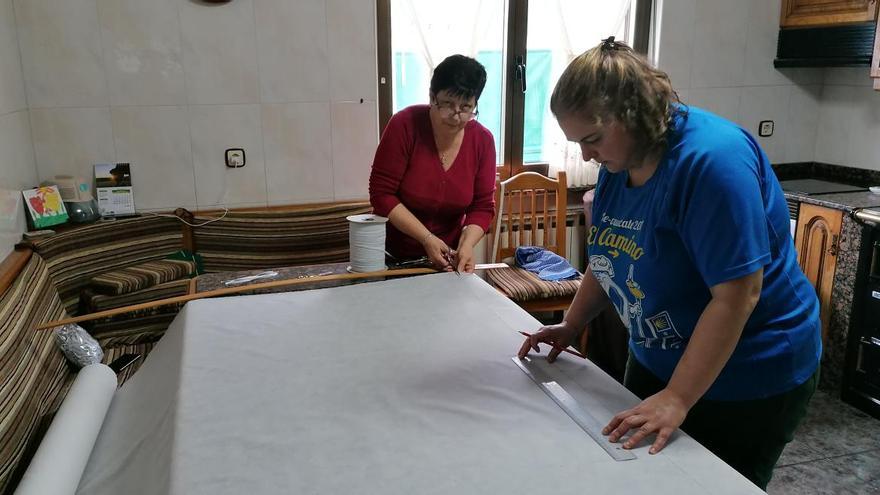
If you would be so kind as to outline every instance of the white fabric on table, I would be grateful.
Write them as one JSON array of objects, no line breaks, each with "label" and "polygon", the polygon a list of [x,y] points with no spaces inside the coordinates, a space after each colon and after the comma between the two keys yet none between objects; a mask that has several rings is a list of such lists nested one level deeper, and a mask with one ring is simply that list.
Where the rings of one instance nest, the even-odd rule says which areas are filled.
[{"label": "white fabric on table", "polygon": [[[117,392],[78,491],[83,494],[166,494],[380,493],[385,494],[510,493],[741,494],[762,492],[691,439],[679,433],[664,451],[651,457],[646,446],[634,450],[639,459],[617,463],[589,437],[510,360],[523,341],[517,330],[535,331],[541,324],[475,276],[435,275],[310,291],[190,301],[138,372]],[[637,403],[636,398],[589,362],[563,355],[554,367],[559,383],[600,421],[607,422],[614,413]]]}]

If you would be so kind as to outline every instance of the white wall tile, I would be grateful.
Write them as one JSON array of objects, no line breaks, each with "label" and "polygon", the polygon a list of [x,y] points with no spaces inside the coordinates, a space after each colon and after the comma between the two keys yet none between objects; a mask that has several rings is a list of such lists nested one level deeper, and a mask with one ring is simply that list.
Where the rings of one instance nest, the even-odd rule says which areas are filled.
[{"label": "white wall tile", "polygon": [[98,0],[99,21],[101,26],[105,65],[109,84],[111,105],[169,105],[186,103],[186,94],[180,44],[180,29],[177,0]]},{"label": "white wall tile", "polygon": [[137,209],[164,209],[171,210],[178,207],[194,208],[196,204],[191,148],[186,107],[178,106],[154,106],[150,107],[113,107],[112,112],[112,122],[118,161],[131,163],[135,202]]},{"label": "white wall tile", "polygon": [[335,200],[352,199],[368,199],[368,183],[373,159],[378,140],[377,108],[374,101],[361,104],[356,102],[338,102],[331,105],[332,143],[332,157]]},{"label": "white wall tile", "polygon": [[359,0],[326,0],[328,49],[329,55],[330,101],[358,101],[362,98],[366,100],[377,100],[376,21],[375,2]]},{"label": "white wall tile", "polygon": [[[196,195],[198,207],[203,208],[210,206],[248,203],[265,205],[267,199],[265,165],[263,156],[261,126],[261,107],[257,104],[240,105],[201,105],[190,107],[190,123],[196,182]],[[225,151],[229,148],[244,148],[246,164],[241,168],[228,168],[225,164]]]},{"label": "white wall tile", "polygon": [[780,1],[756,0],[748,0],[747,4],[748,14],[746,25],[747,35],[743,81],[745,85],[781,85],[790,84],[790,79],[782,72],[773,67],[773,62],[776,52],[781,8]]},{"label": "white wall tile", "polygon": [[110,108],[105,107],[100,108],[69,108],[37,109],[31,110],[31,122],[38,175],[41,180],[49,179],[56,175],[78,175],[91,183],[94,176],[93,165],[97,163],[108,163],[116,161],[116,156],[113,138]]},{"label": "white wall tile", "polygon": [[14,12],[12,0],[0,0],[0,115],[27,108],[21,62],[16,29]]},{"label": "white wall tile", "polygon": [[12,0],[0,0],[0,146],[3,156],[0,166],[0,261],[13,251],[14,244],[21,240],[21,233],[27,230],[25,211],[20,190],[36,185],[37,179],[23,79]]},{"label": "white wall tile", "polygon": [[[329,77],[327,39],[327,23],[324,0],[301,0],[294,2],[287,0],[256,0],[255,7],[259,53],[260,79],[263,102],[326,101],[329,97]],[[349,46],[348,50],[357,53],[363,51],[359,47]],[[356,32],[362,29],[355,26],[346,26],[350,30]],[[360,23],[371,23],[366,19],[359,19]],[[359,2],[370,5],[374,2]]]},{"label": "white wall tile", "polygon": [[268,204],[276,204],[329,201],[333,200],[333,172],[331,166],[331,129],[329,103],[314,103],[264,104],[262,108],[264,149],[267,173]]},{"label": "white wall tile", "polygon": [[731,87],[729,88],[693,88],[688,91],[688,104],[704,109],[735,122],[739,122],[740,106],[740,97],[742,88],[738,87]]},{"label": "white wall tile", "polygon": [[27,230],[25,213],[25,209],[20,190],[16,189],[0,189],[0,260],[4,259],[13,249],[15,244],[21,240],[21,234]]},{"label": "white wall tile", "polygon": [[[791,85],[781,86],[755,86],[742,88],[740,108],[739,124],[755,137],[772,163],[784,162],[786,149],[785,142],[787,137],[790,103]],[[774,131],[771,137],[760,137],[758,131],[759,121],[772,120],[774,124]]]},{"label": "white wall tile", "polygon": [[675,89],[686,89],[690,87],[691,67],[693,52],[693,39],[695,28],[695,10],[696,0],[663,0],[658,59],[658,67],[667,72]]},{"label": "white wall tile", "polygon": [[852,114],[852,123],[850,129],[849,153],[845,165],[876,170],[880,170],[880,92],[874,91],[872,87],[849,87],[857,104]]},{"label": "white wall tile", "polygon": [[61,106],[103,106],[108,104],[97,11],[96,0],[66,0],[62,2],[47,0],[15,0],[15,6],[24,77],[29,108],[39,108]]},{"label": "white wall tile", "polygon": [[785,150],[785,162],[799,162],[812,161],[814,157],[817,132],[819,124],[819,112],[821,89],[820,85],[804,86],[792,85],[791,90],[788,123],[789,130],[786,135]]},{"label": "white wall tile", "polygon": [[777,70],[793,83],[800,85],[813,85],[822,84],[825,76],[826,68],[816,67],[811,67],[807,68],[781,68]]},{"label": "white wall tile", "polygon": [[0,169],[0,189],[20,189],[33,187],[38,184],[34,159],[28,112],[23,110],[0,116],[0,150],[3,150],[2,165]]},{"label": "white wall tile", "polygon": [[854,86],[873,87],[873,80],[870,76],[870,67],[856,67],[854,68],[825,68],[823,84],[828,85],[837,85]]},{"label": "white wall tile", "polygon": [[222,103],[258,103],[260,99],[255,26],[252,0],[237,0],[229,3],[214,5],[190,1],[179,2],[182,50],[187,89],[187,101],[191,104]]},{"label": "white wall tile", "polygon": [[695,11],[695,29],[693,41],[693,55],[690,88],[742,86],[747,32],[746,28],[748,11],[742,3],[726,0],[701,0],[696,2]]},{"label": "white wall tile", "polygon": [[825,86],[822,91],[819,123],[817,133],[814,157],[815,161],[844,165],[848,164],[850,133],[855,122],[853,118],[857,105],[852,86]]}]

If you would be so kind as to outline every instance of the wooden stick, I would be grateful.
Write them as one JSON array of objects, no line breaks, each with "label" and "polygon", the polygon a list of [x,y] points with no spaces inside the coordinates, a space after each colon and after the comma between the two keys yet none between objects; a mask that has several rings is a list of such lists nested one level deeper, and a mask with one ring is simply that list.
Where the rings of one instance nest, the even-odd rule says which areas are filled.
[{"label": "wooden stick", "polygon": [[[433,268],[407,268],[409,269],[386,270],[376,272],[336,274],[265,282],[236,287],[217,289],[200,293],[194,293],[112,309],[45,323],[36,326],[35,330],[46,329],[72,323],[76,323],[114,316],[120,314],[172,304],[184,303],[193,300],[205,298],[236,294],[249,291],[337,280],[354,280],[375,277],[394,277],[410,275],[417,275],[437,273]],[[480,270],[485,269],[507,267],[505,263],[494,263],[492,264],[478,264],[475,268]]]},{"label": "wooden stick", "polygon": [[193,294],[189,294],[93,313],[45,323],[34,327],[38,330],[52,328],[66,324],[75,323],[114,316],[120,314],[172,304],[184,303],[193,300],[234,294],[256,290],[338,280],[354,280],[375,277],[391,277],[437,273],[433,268],[410,268],[409,269],[387,270],[377,272],[351,273],[338,274],[264,282],[237,287],[224,288]]}]

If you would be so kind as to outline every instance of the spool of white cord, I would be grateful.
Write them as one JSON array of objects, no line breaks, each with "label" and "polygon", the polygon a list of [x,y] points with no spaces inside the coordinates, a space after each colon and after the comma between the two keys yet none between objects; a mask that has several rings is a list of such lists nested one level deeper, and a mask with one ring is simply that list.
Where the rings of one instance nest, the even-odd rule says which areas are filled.
[{"label": "spool of white cord", "polygon": [[385,246],[387,218],[372,214],[351,215],[347,217],[349,223],[350,263],[348,270],[352,272],[372,272],[386,269],[385,260]]}]

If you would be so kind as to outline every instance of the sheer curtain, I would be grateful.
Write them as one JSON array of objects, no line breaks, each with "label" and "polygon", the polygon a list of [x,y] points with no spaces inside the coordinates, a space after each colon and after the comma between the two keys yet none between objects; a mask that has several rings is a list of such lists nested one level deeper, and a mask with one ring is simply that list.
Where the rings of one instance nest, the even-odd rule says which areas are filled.
[{"label": "sheer curtain", "polygon": [[[543,6],[543,15],[540,8],[533,10],[530,3],[530,36],[533,28],[533,12],[537,13],[534,21],[557,27],[555,39],[546,39],[544,43],[554,43],[554,61],[551,78],[554,84],[570,61],[583,52],[599,43],[603,39],[613,34],[618,39],[628,41],[628,22],[631,18],[632,0],[554,0]],[[558,170],[565,170],[569,186],[581,186],[595,184],[598,176],[599,165],[593,161],[587,162],[583,160],[579,146],[566,140],[548,107],[545,112],[544,140],[545,158],[550,163],[550,175],[555,176]]]},{"label": "sheer curtain", "polygon": [[433,0],[391,0],[393,87],[393,111],[397,111],[409,105],[428,102],[430,77],[435,67],[446,57],[453,54],[463,54],[479,60],[486,67],[489,77],[479,103],[480,122],[492,131],[495,138],[497,163],[501,161],[502,151],[501,147],[503,96],[503,50],[505,46],[506,0],[447,0],[440,2]]},{"label": "sheer curtain", "polygon": [[476,58],[480,49],[497,49],[503,41],[503,23],[498,21],[505,18],[504,0],[447,0],[443,2],[420,0],[392,0],[392,12],[401,12],[404,16],[394,23],[394,35],[392,41],[395,47],[394,38],[402,40],[407,50],[415,49],[411,40],[417,40],[421,57],[431,71],[446,56],[456,53]]}]

